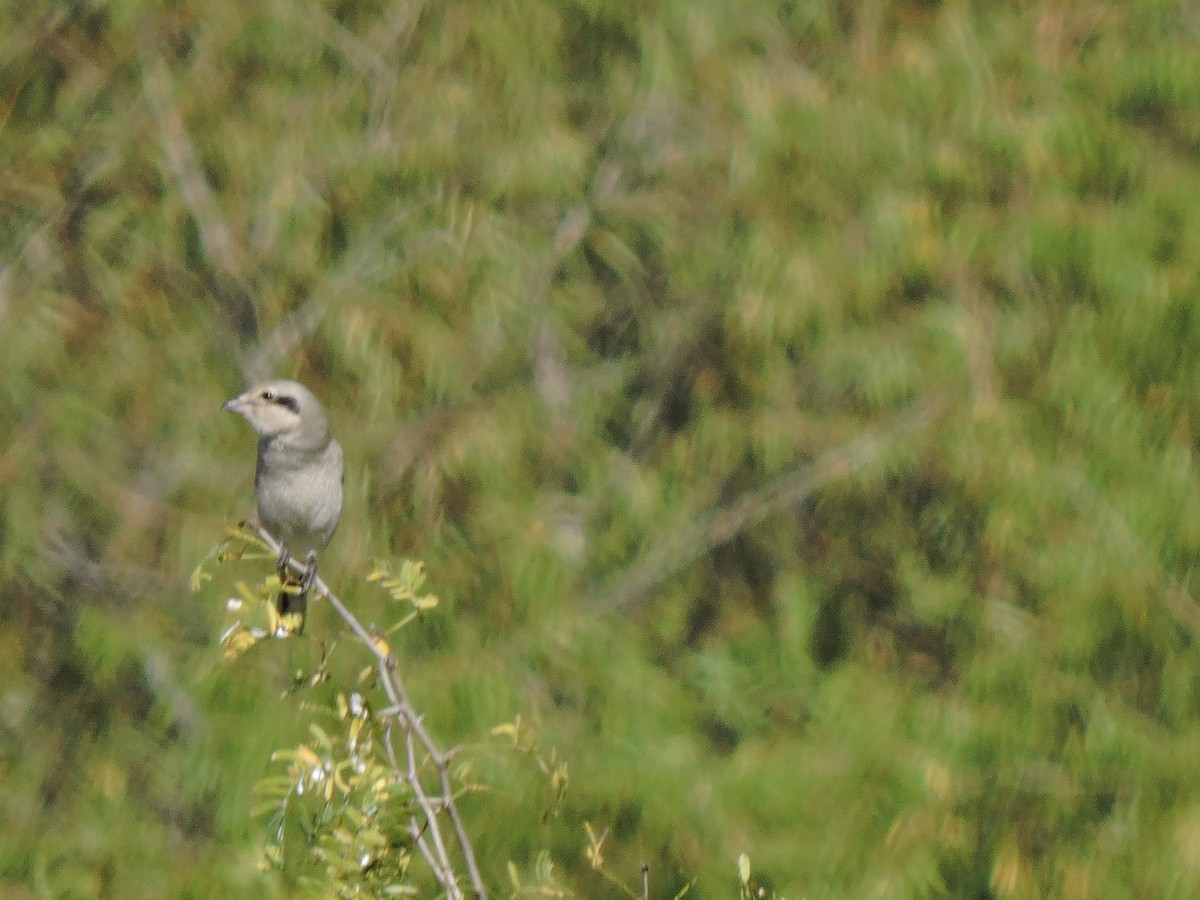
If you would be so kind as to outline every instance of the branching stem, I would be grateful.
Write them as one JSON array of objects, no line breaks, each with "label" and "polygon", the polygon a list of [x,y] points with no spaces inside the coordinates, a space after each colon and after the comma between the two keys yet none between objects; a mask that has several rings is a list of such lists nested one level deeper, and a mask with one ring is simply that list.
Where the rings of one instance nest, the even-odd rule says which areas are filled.
[{"label": "branching stem", "polygon": [[[411,704],[398,673],[395,658],[385,649],[386,645],[369,631],[329,588],[318,573],[312,579],[312,590],[325,599],[374,658],[380,684],[390,705],[379,714],[389,720],[384,735],[389,759],[398,774],[409,786],[420,812],[409,817],[409,833],[451,900],[465,900],[463,888],[459,883],[451,853],[444,840],[439,813],[444,812],[451,822],[470,882],[473,895],[480,900],[486,900],[487,893],[475,859],[472,845],[456,804],[449,767],[453,755],[440,749]],[[439,789],[432,797],[419,778],[418,754],[422,751],[438,772]],[[407,758],[403,766],[397,758],[392,741],[392,723],[397,723],[404,733],[404,745]],[[255,533],[273,553],[280,554],[281,544],[259,524],[252,523]],[[300,574],[306,572],[306,562],[287,555],[284,565]]]}]

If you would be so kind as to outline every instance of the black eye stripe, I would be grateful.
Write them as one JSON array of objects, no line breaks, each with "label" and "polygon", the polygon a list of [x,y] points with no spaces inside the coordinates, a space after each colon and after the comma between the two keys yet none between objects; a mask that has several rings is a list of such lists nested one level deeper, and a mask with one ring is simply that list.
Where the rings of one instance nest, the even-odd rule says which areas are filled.
[{"label": "black eye stripe", "polygon": [[297,398],[286,394],[282,394],[270,388],[261,390],[260,396],[264,400],[285,407],[296,413],[299,413],[299,402]]}]

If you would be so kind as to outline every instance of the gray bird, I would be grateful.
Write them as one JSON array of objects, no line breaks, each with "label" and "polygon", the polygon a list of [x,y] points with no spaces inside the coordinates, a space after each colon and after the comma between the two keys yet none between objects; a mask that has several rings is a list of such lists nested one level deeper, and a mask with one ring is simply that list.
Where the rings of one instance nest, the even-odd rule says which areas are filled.
[{"label": "gray bird", "polygon": [[293,380],[267,381],[224,403],[223,409],[242,415],[259,435],[255,482],[258,512],[262,525],[285,546],[280,555],[280,573],[285,583],[296,586],[294,579],[289,582],[283,565],[288,553],[306,558],[307,568],[296,593],[282,592],[279,603],[280,613],[300,612],[302,628],[307,590],[316,572],[316,553],[328,544],[338,526],[341,510],[344,469],[342,448],[330,433],[327,419],[319,401],[308,389]]}]

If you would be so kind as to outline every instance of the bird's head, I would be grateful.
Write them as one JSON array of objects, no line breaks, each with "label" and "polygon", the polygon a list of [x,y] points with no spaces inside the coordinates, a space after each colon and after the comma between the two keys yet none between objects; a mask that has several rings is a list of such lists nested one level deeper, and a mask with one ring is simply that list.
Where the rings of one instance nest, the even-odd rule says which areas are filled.
[{"label": "bird's head", "polygon": [[287,380],[271,380],[258,385],[225,403],[223,409],[243,416],[261,437],[270,439],[287,436],[319,442],[328,437],[328,424],[320,403],[308,389],[296,382]]}]

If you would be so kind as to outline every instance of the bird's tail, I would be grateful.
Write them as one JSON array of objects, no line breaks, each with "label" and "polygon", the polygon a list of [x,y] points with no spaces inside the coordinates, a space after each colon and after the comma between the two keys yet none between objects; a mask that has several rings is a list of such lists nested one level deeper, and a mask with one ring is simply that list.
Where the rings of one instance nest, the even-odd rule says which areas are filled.
[{"label": "bird's tail", "polygon": [[276,608],[281,620],[281,625],[289,632],[303,634],[308,602],[308,587],[303,576],[294,572],[288,571],[282,574],[280,590],[277,599]]}]

